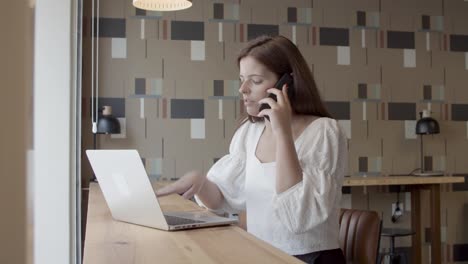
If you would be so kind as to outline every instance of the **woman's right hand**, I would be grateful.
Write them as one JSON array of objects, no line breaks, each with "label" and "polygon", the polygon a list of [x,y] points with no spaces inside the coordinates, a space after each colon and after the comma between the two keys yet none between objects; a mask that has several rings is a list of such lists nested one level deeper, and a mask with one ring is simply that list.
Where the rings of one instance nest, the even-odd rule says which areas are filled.
[{"label": "woman's right hand", "polygon": [[156,190],[156,195],[159,197],[169,195],[175,193],[182,195],[186,199],[190,199],[201,190],[206,180],[206,176],[201,173],[197,171],[189,171],[185,175],[175,182],[160,189]]}]

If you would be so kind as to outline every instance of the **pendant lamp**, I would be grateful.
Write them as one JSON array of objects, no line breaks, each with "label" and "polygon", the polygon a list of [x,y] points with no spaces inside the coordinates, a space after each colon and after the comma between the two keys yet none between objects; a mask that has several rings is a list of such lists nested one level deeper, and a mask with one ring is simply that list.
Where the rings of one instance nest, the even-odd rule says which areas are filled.
[{"label": "pendant lamp", "polygon": [[133,6],[140,9],[154,11],[173,11],[186,9],[192,6],[192,0],[133,0]]}]

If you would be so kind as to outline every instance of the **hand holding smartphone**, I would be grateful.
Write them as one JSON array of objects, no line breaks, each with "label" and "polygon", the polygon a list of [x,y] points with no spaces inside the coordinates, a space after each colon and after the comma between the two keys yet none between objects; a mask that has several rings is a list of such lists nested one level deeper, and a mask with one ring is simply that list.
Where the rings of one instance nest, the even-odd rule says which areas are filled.
[{"label": "hand holding smartphone", "polygon": [[[288,96],[290,100],[292,98],[293,84],[293,79],[290,73],[285,73],[277,82],[274,87],[280,90],[282,90],[282,86],[283,88],[284,84],[287,84],[288,88]],[[265,109],[270,109],[271,107],[267,104],[265,103],[260,105],[259,112],[260,112]],[[277,101],[276,95],[272,93],[271,93],[267,96],[269,97],[276,101]],[[269,117],[268,116],[264,116],[268,119],[269,121]]]}]

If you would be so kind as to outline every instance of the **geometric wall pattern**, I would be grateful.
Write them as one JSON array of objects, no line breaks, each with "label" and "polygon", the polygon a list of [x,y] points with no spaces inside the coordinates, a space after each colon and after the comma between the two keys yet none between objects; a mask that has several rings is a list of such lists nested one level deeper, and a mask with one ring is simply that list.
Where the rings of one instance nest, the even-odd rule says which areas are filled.
[{"label": "geometric wall pattern", "polygon": [[[419,165],[419,140],[413,131],[420,112],[427,108],[441,125],[441,134],[426,137],[425,159],[427,168],[442,170],[449,174],[468,176],[468,2],[461,0],[448,1],[442,0],[355,1],[337,0],[287,1],[275,0],[198,0],[187,10],[164,13],[135,9],[129,0],[102,0],[100,10],[99,105],[113,105],[114,113],[126,125],[122,135],[100,138],[99,148],[135,148],[139,150],[149,175],[155,179],[176,179],[188,170],[195,168],[205,171],[226,152],[238,118],[243,112],[242,101],[238,100],[238,70],[235,60],[237,53],[248,40],[262,34],[281,34],[289,38],[298,46],[312,70],[327,107],[342,126],[349,139],[349,175],[406,175]],[[468,183],[443,186],[442,198],[443,262],[448,263],[468,262]],[[391,203],[396,201],[394,190],[386,188],[357,188],[344,188],[344,204],[357,208],[368,208],[381,212],[386,227],[410,227],[409,213],[396,224],[390,222]],[[85,47],[84,89],[89,89],[89,63],[90,49]],[[396,245],[404,251],[410,246],[410,240],[401,238]],[[91,19],[87,16],[84,37],[89,40]],[[423,262],[428,262],[429,244],[425,244]],[[89,122],[90,108],[85,106],[84,123]],[[388,249],[388,241],[382,240],[382,250]],[[423,217],[425,226],[429,226],[428,217]],[[89,98],[85,96],[84,105],[90,105]],[[408,203],[410,193],[404,193]]]}]

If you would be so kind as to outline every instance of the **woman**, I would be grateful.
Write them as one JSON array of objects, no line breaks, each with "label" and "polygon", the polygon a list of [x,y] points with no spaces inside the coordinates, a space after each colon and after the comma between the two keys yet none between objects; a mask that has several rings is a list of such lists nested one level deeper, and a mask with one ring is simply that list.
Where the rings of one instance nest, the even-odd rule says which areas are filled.
[{"label": "woman", "polygon": [[[346,171],[347,157],[346,140],[336,121],[332,119],[323,104],[314,80],[305,60],[296,46],[287,38],[280,36],[273,37],[263,36],[249,42],[238,57],[241,85],[239,90],[242,95],[247,115],[243,122],[232,138],[229,153],[214,164],[206,176],[196,171],[189,172],[176,182],[158,191],[157,195],[176,193],[182,194],[187,199],[195,195],[197,202],[210,209],[234,213],[247,210],[247,231],[278,248],[308,263],[345,263],[338,241],[340,200],[343,177]],[[283,74],[290,74],[294,82],[289,88],[286,84],[280,89],[272,88]],[[270,108],[259,110],[261,104],[267,104]],[[277,101],[268,97],[268,93],[276,95]]]}]

